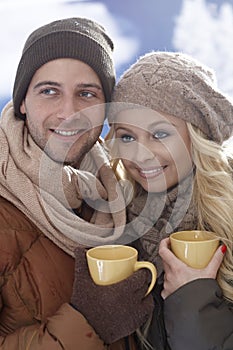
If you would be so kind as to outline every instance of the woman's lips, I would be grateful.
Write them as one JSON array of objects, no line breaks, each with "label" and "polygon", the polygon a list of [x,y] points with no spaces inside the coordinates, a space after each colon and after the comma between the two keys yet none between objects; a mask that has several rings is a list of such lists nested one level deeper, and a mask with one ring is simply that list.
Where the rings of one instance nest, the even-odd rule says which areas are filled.
[{"label": "woman's lips", "polygon": [[162,166],[153,168],[145,169],[139,169],[139,172],[142,177],[147,178],[151,178],[156,177],[162,174],[165,168],[165,166]]}]

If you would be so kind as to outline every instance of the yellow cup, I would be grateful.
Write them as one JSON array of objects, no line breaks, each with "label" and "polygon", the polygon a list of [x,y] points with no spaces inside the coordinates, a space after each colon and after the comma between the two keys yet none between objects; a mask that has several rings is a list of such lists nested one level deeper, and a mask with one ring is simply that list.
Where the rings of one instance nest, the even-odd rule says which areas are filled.
[{"label": "yellow cup", "polygon": [[156,281],[157,273],[155,266],[151,262],[145,261],[137,261],[138,255],[138,251],[134,248],[129,246],[119,245],[106,245],[102,246],[99,246],[92,248],[87,251],[87,260],[90,273],[93,280],[96,284],[101,285],[109,285],[120,281],[128,277],[138,270],[142,268],[146,268],[150,270],[152,275],[151,282],[146,294],[150,293],[153,288]]},{"label": "yellow cup", "polygon": [[183,231],[172,233],[170,236],[171,250],[178,258],[189,266],[194,268],[201,269],[206,267],[210,261],[219,245],[220,240],[213,232],[205,231],[192,230],[190,231]]}]

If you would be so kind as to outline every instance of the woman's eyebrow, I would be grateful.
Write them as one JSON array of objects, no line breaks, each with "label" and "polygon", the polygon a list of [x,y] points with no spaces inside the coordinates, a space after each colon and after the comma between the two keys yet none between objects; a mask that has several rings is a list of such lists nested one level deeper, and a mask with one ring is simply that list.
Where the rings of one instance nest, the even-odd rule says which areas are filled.
[{"label": "woman's eyebrow", "polygon": [[172,121],[165,120],[159,120],[161,121],[154,122],[149,125],[149,127],[155,127],[161,124],[163,124],[175,126],[176,125],[171,122]]},{"label": "woman's eyebrow", "polygon": [[[139,125],[135,123],[126,123],[123,125],[117,125],[117,122],[116,125],[115,130],[124,130],[129,132],[133,132],[132,131],[130,127],[131,126],[138,127],[136,128],[144,129],[143,125]],[[148,129],[150,129],[154,127],[158,127],[160,125],[165,124],[169,126],[177,127],[176,125],[171,122],[166,120],[164,120],[160,121],[152,122],[152,123],[148,125]]]},{"label": "woman's eyebrow", "polygon": [[116,125],[115,130],[120,130],[127,131],[131,132],[132,130],[131,131],[130,127],[125,126],[127,127],[123,126],[117,126]]}]

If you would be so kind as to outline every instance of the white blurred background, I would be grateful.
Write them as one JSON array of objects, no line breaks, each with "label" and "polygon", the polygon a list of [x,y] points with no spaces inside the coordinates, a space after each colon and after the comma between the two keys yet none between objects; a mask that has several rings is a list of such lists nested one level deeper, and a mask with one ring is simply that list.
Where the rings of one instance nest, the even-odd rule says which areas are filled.
[{"label": "white blurred background", "polygon": [[11,97],[12,89],[17,66],[25,40],[30,33],[39,26],[56,19],[74,16],[84,16],[95,20],[104,25],[116,45],[114,57],[118,79],[122,72],[141,55],[149,51],[156,50],[181,51],[192,55],[215,70],[220,89],[233,98],[233,0],[98,0],[19,0],[0,0],[0,46],[1,50],[0,59],[0,110]]}]

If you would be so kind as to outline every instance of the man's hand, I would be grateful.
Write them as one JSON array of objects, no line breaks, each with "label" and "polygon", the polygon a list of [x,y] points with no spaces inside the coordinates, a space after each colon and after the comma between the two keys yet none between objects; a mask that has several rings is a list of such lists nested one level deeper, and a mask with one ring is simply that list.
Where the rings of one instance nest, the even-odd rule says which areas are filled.
[{"label": "man's hand", "polygon": [[152,313],[154,306],[153,298],[151,294],[145,296],[151,276],[147,269],[141,269],[123,281],[110,285],[104,286],[96,285],[93,281],[89,273],[86,258],[85,249],[81,248],[76,248],[75,253],[75,278],[73,286],[73,294],[71,299],[71,303],[77,310],[83,314],[90,324],[104,341],[108,344],[112,343],[132,333],[146,322]]}]

